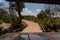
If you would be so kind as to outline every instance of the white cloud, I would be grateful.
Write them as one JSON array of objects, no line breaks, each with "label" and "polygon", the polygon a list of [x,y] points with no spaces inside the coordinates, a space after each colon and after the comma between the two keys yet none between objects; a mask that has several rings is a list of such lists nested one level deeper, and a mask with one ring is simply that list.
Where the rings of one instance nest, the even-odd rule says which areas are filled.
[{"label": "white cloud", "polygon": [[24,15],[30,15],[37,16],[37,15],[41,10],[42,9],[37,9],[34,11],[35,10],[32,11],[27,8],[24,8],[21,14]]},{"label": "white cloud", "polygon": [[28,8],[24,8],[21,14],[24,15],[34,15],[32,11],[31,12]]},{"label": "white cloud", "polygon": [[38,12],[39,12],[42,10],[40,9],[35,10]]},{"label": "white cloud", "polygon": [[41,10],[42,9],[36,9],[36,14],[35,15],[37,16]]}]

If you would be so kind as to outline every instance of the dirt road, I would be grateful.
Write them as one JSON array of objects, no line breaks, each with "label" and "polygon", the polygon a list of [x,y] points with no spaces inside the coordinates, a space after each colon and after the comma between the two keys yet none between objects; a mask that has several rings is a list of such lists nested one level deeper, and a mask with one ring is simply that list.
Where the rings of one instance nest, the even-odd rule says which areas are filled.
[{"label": "dirt road", "polygon": [[0,25],[3,29],[7,29],[7,28],[11,27],[11,24],[9,23],[4,23],[0,24]]},{"label": "dirt road", "polygon": [[42,32],[42,31],[38,23],[32,22],[33,21],[21,20],[24,21],[28,26],[21,32],[30,33],[41,32]]},{"label": "dirt road", "polygon": [[[24,21],[28,26],[21,32],[24,33],[31,33],[42,32],[41,28],[40,28],[39,24],[31,21],[25,20],[21,20]],[[6,29],[10,27],[12,25],[8,23],[5,23],[1,24],[2,28],[3,26],[5,30]]]}]

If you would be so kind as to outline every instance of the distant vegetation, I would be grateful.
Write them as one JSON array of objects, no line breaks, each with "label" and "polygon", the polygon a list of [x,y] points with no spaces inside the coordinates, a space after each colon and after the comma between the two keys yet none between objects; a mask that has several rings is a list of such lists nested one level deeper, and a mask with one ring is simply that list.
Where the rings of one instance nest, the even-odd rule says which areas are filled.
[{"label": "distant vegetation", "polygon": [[38,22],[38,21],[37,17],[33,16],[28,16],[30,15],[26,16],[22,16],[22,20],[23,19],[31,21]]},{"label": "distant vegetation", "polygon": [[37,16],[37,17],[39,20],[39,24],[42,24],[43,27],[41,28],[43,28],[45,32],[50,32],[54,31],[55,32],[59,32],[60,30],[60,17],[56,15],[60,15],[57,13],[60,12],[59,9],[60,11],[59,5],[54,5],[56,6],[51,5],[47,5],[47,8],[45,10],[41,10],[41,11]]}]

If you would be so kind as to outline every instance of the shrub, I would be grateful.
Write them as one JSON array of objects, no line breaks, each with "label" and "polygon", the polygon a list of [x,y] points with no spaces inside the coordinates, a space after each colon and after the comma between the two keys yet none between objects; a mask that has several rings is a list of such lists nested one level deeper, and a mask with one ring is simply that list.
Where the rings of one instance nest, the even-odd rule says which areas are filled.
[{"label": "shrub", "polygon": [[38,18],[34,16],[22,16],[23,19],[35,22],[38,22]]},{"label": "shrub", "polygon": [[10,22],[9,18],[5,18],[2,20],[6,23],[9,23]]},{"label": "shrub", "polygon": [[21,31],[28,25],[24,22],[20,22],[22,23],[20,25],[19,21],[14,21],[16,22],[12,23],[11,27],[9,28],[9,32],[16,32]]},{"label": "shrub", "polygon": [[2,29],[4,28],[0,26],[0,36],[3,35],[3,30]]},{"label": "shrub", "polygon": [[0,24],[2,24],[3,20],[0,19]]},{"label": "shrub", "polygon": [[41,20],[39,20],[39,24],[43,24],[42,25],[46,32],[50,32],[53,31],[57,32],[57,28],[58,30],[60,27],[59,23],[56,21],[56,22],[52,19],[54,18],[49,18],[48,21],[46,17],[45,19]]}]

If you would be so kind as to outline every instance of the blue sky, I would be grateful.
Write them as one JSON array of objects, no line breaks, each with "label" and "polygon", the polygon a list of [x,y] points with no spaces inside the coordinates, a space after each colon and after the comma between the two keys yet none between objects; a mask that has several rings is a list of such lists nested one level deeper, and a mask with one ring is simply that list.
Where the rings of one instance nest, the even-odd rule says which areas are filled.
[{"label": "blue sky", "polygon": [[25,9],[22,11],[26,11],[21,14],[26,15],[32,15],[36,16],[40,11],[44,9],[45,5],[43,4],[31,3],[25,3]]},{"label": "blue sky", "polygon": [[[32,3],[25,3],[25,7],[22,12],[21,14],[24,15],[32,15],[36,16],[43,8],[44,10],[45,5],[44,4]],[[0,2],[4,3],[4,7],[9,7],[8,2],[7,2],[4,0],[0,0]]]}]

